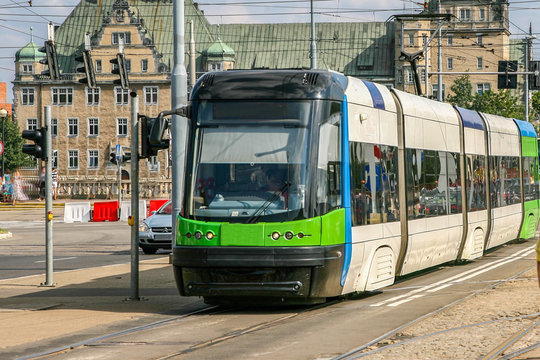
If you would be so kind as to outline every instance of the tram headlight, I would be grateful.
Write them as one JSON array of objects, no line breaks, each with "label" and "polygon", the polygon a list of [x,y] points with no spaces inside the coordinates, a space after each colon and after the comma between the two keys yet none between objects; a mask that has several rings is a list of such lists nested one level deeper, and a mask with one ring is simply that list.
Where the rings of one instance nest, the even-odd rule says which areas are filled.
[{"label": "tram headlight", "polygon": [[202,233],[200,231],[196,231],[194,235],[197,240],[200,240],[202,237]]},{"label": "tram headlight", "polygon": [[301,232],[297,234],[298,239],[302,239],[304,236],[305,235]]},{"label": "tram headlight", "polygon": [[208,231],[205,236],[206,236],[207,240],[212,240],[214,237],[214,233],[210,231]]},{"label": "tram headlight", "polygon": [[273,232],[271,235],[271,238],[274,240],[278,240],[280,237],[281,236],[279,232],[275,231],[277,232]]},{"label": "tram headlight", "polygon": [[287,231],[284,235],[285,239],[290,240],[294,237],[294,235],[291,231]]},{"label": "tram headlight", "polygon": [[186,232],[186,237],[189,238],[193,237],[192,236],[192,235],[189,231],[187,234]]}]

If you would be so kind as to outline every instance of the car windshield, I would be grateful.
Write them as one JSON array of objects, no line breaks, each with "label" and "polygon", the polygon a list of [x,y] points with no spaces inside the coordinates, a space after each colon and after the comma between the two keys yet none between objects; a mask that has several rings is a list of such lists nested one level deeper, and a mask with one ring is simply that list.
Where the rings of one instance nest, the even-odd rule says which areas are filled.
[{"label": "car windshield", "polygon": [[[289,102],[237,103],[228,103],[217,120],[215,104],[203,103],[199,111],[199,127],[195,133],[196,151],[190,195],[187,210],[192,218],[211,221],[245,222],[292,220],[303,216],[309,136],[309,121],[311,114],[311,103],[306,101],[293,101]],[[224,114],[232,108],[235,116],[243,116],[239,119],[230,114]],[[245,113],[241,115],[238,110],[243,108]],[[262,113],[259,106],[268,111]]]},{"label": "car windshield", "polygon": [[170,215],[172,214],[172,202],[170,201],[168,201],[158,209],[157,214]]}]

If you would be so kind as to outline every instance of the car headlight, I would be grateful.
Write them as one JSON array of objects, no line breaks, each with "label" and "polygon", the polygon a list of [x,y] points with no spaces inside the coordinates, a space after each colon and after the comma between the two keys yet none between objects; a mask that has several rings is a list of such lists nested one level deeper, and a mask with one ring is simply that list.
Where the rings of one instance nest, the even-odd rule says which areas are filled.
[{"label": "car headlight", "polygon": [[139,227],[139,231],[142,232],[149,232],[150,230],[149,226],[144,222],[143,222],[141,223],[140,223]]}]

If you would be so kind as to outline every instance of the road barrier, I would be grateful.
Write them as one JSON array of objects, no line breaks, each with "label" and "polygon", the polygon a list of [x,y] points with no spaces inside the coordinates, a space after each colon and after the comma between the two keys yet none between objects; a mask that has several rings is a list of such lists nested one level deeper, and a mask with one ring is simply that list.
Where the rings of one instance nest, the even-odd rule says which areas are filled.
[{"label": "road barrier", "polygon": [[90,202],[75,202],[73,203],[65,203],[64,212],[64,223],[83,222],[89,222],[90,220],[91,205]]},{"label": "road barrier", "polygon": [[95,202],[94,205],[92,220],[93,222],[114,221],[118,221],[118,213],[119,205],[118,201],[108,201],[104,202]]},{"label": "road barrier", "polygon": [[150,200],[148,210],[147,216],[145,217],[150,217],[148,216],[152,215],[152,211],[155,211],[159,209],[162,205],[168,201],[167,199],[160,199],[156,200]]},{"label": "road barrier", "polygon": [[[132,214],[131,209],[131,201],[122,201],[120,207],[120,221],[127,221],[129,216]],[[146,215],[146,200],[139,200],[139,220],[141,220],[145,219]]]}]

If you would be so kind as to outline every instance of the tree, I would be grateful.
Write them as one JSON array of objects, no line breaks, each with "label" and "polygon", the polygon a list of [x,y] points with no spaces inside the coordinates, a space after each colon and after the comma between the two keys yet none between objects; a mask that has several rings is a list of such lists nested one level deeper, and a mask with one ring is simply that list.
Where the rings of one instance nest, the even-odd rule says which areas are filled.
[{"label": "tree", "polygon": [[540,114],[540,91],[534,91],[531,98],[531,105],[536,114]]},{"label": "tree", "polygon": [[454,95],[447,97],[447,101],[455,105],[465,108],[469,109],[471,106],[473,101],[472,90],[472,86],[469,75],[462,75],[456,79],[450,89],[454,94]]},{"label": "tree", "polygon": [[518,98],[511,95],[508,89],[504,89],[497,92],[489,91],[484,92],[481,94],[476,94],[472,104],[471,109],[485,113],[498,115],[510,118],[524,119],[524,106],[520,104]]},{"label": "tree", "polygon": [[1,125],[3,121],[4,129],[4,167],[5,171],[12,171],[19,167],[35,165],[35,161],[27,155],[22,153],[22,146],[24,142],[22,138],[21,133],[17,125],[11,121],[11,116],[9,116],[0,120]]}]

